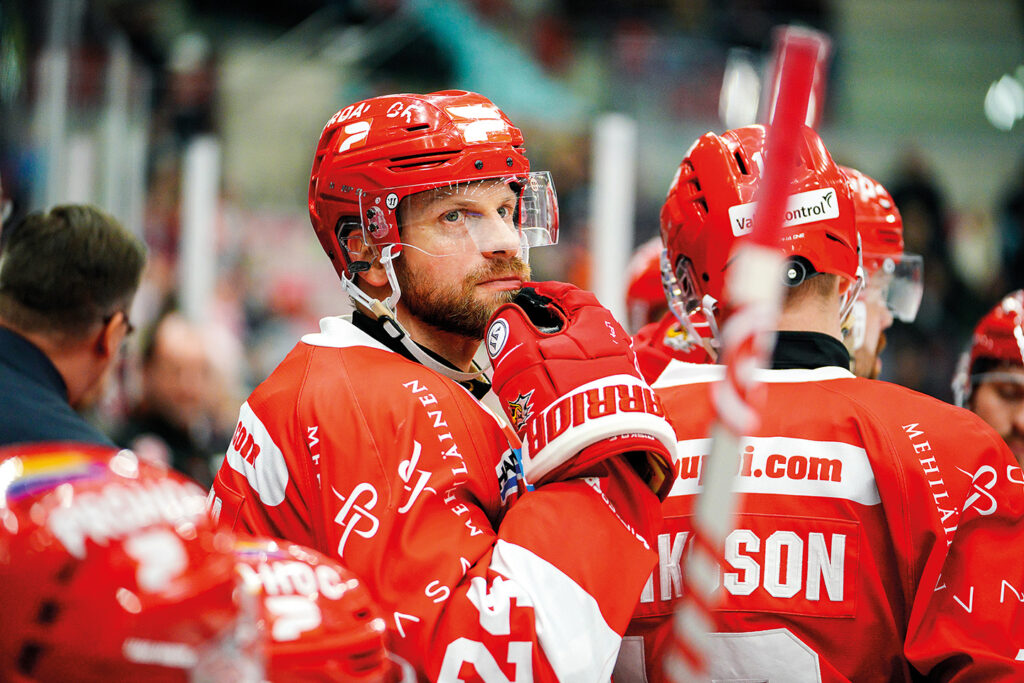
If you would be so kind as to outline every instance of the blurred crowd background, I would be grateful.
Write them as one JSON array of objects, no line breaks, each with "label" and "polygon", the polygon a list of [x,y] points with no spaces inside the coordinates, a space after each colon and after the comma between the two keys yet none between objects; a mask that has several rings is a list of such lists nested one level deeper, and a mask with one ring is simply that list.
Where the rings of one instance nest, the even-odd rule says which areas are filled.
[{"label": "blurred crowd background", "polygon": [[[534,168],[552,171],[561,207],[560,245],[533,253],[536,278],[568,280],[589,288],[609,274],[592,263],[594,124],[606,113],[626,114],[636,129],[634,219],[621,229],[633,246],[657,234],[659,208],[676,166],[699,134],[753,122],[757,116],[756,84],[768,58],[773,26],[797,22],[829,32],[834,44],[820,133],[837,161],[873,175],[891,191],[905,219],[906,251],[924,254],[926,289],[917,322],[890,330],[884,377],[949,401],[954,362],[978,318],[1008,290],[1024,287],[1024,9],[1024,2],[1009,0],[299,0],[284,2],[218,0],[0,0],[0,181],[8,219],[60,202],[91,202],[111,212],[149,244],[150,262],[131,316],[137,328],[117,387],[94,418],[141,450],[172,451],[175,462],[206,483],[232,432],[239,403],[321,316],[345,312],[345,297],[309,226],[305,202],[313,149],[323,123],[342,106],[381,93],[461,88],[485,93],[523,128]],[[622,300],[604,303],[621,312]]]}]

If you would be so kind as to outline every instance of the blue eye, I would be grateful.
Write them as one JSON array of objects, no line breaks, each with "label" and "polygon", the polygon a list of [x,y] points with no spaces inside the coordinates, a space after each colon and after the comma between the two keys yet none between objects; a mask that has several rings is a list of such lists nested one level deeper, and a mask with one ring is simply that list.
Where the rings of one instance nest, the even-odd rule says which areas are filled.
[{"label": "blue eye", "polygon": [[509,216],[511,212],[509,208],[502,206],[504,207],[499,207],[498,211],[498,215],[503,218]]}]

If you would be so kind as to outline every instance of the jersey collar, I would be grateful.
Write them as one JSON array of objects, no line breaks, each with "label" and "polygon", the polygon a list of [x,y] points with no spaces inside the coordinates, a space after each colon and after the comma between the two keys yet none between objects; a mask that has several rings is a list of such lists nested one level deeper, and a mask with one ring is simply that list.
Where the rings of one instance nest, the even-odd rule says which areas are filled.
[{"label": "jersey collar", "polygon": [[[378,343],[414,362],[418,362],[400,342],[389,335],[380,322],[356,310],[352,314],[351,322],[355,327],[369,336]],[[491,384],[482,376],[465,382],[458,382],[479,400],[490,390]],[[423,345],[417,344],[424,352],[437,361],[452,369],[459,370],[447,360]]]},{"label": "jersey collar", "polygon": [[777,335],[777,339],[771,360],[771,368],[779,370],[786,369],[811,369],[832,366],[850,369],[850,356],[845,346],[836,338],[823,333],[795,331],[779,331]]}]

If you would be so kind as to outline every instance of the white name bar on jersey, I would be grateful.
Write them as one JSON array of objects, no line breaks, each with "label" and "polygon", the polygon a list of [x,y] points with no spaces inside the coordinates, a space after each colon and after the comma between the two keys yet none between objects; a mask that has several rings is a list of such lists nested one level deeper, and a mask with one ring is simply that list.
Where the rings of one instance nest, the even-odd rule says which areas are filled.
[{"label": "white name bar on jersey", "polygon": [[[874,477],[866,451],[859,446],[838,442],[828,442],[781,437],[749,438],[741,440],[741,462],[733,487],[736,492],[838,498],[866,505],[877,505],[880,501]],[[669,496],[694,495],[701,491],[704,462],[711,450],[711,438],[678,441],[678,475]]]}]

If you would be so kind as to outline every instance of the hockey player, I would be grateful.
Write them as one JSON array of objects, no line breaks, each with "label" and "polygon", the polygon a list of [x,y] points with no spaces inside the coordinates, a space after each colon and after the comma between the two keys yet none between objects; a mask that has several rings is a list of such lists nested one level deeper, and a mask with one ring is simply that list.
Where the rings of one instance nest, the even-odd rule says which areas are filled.
[{"label": "hockey player", "polygon": [[[647,380],[653,382],[672,359],[688,362],[711,362],[711,356],[705,346],[709,333],[705,324],[698,320],[696,326],[685,327],[675,314],[668,310],[662,274],[662,254],[664,250],[659,236],[641,245],[634,254],[629,264],[629,284],[626,295],[627,311],[630,318],[630,328],[634,330],[633,341],[640,371]],[[654,302],[655,295],[659,301]]]},{"label": "hockey player", "polygon": [[254,683],[264,681],[261,646],[253,616],[234,569],[231,534],[215,526],[206,511],[204,491],[187,477],[138,459],[133,453],[106,447],[68,443],[39,443],[0,449],[0,584],[4,592],[0,620],[0,680],[12,683],[141,681],[163,683],[231,681]]},{"label": "hockey player", "polygon": [[[899,386],[852,376],[839,328],[858,276],[857,240],[849,187],[816,133],[805,127],[782,234],[786,292],[770,369],[759,372],[765,408],[757,432],[744,440],[734,488],[742,494],[741,510],[725,543],[709,670],[711,680],[829,681],[1024,680],[1020,652],[1022,566],[1018,548],[1024,536],[1023,474],[1001,440],[974,415]],[[746,239],[760,178],[765,128],[753,126],[698,138],[682,162],[662,210],[662,232],[681,298],[672,305],[721,322],[731,314],[723,283],[737,244]],[[673,601],[683,593],[679,562],[690,534],[689,518],[702,488],[703,463],[710,450],[709,427],[715,416],[710,392],[726,368],[672,362],[654,385],[679,436],[679,475],[664,505],[665,527],[659,538],[660,563],[642,597],[631,633],[642,637],[624,642],[617,673],[643,675],[638,662],[646,657],[650,680],[659,677],[659,649],[671,639]]]},{"label": "hockey player", "polygon": [[[339,559],[363,580],[383,609],[392,649],[429,680],[606,680],[634,605],[656,558],[649,541],[661,516],[656,491],[664,493],[676,440],[647,385],[639,378],[627,335],[591,294],[558,283],[537,283],[517,296],[528,277],[527,249],[555,241],[558,208],[549,174],[530,170],[520,132],[492,102],[474,93],[447,91],[425,95],[385,95],[349,105],[330,119],[317,146],[308,195],[312,225],[357,309],[350,318],[325,318],[319,333],[307,335],[243,405],[234,439],[213,486],[211,506],[234,529],[289,539]],[[480,402],[490,387],[473,359],[486,331],[496,397],[524,437],[521,483],[518,435]],[[503,313],[486,328],[499,305]]]},{"label": "hockey player", "polygon": [[974,412],[993,428],[1005,441],[1019,462],[1024,463],[1024,290],[1017,290],[1005,296],[1000,303],[981,319],[974,330],[970,346],[961,356],[953,382],[953,390],[956,403]]},{"label": "hockey player", "polygon": [[851,369],[857,376],[878,379],[882,366],[881,355],[886,343],[885,331],[898,319],[908,323],[914,321],[923,293],[922,256],[904,252],[902,218],[889,193],[881,184],[856,169],[841,166],[840,170],[848,180],[852,195],[856,226],[860,236],[865,282],[843,327],[844,342],[852,357]]}]

